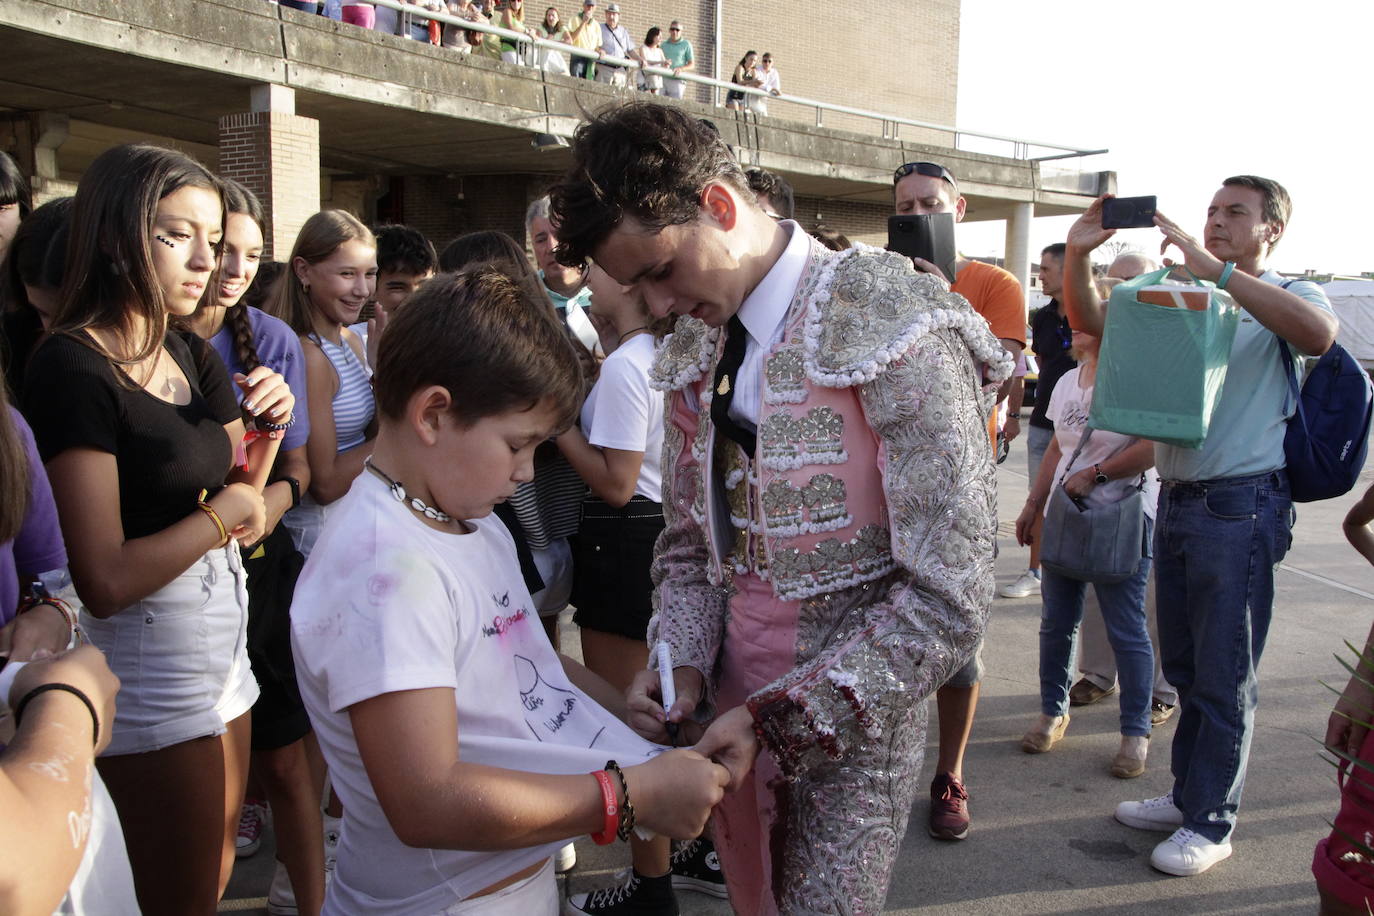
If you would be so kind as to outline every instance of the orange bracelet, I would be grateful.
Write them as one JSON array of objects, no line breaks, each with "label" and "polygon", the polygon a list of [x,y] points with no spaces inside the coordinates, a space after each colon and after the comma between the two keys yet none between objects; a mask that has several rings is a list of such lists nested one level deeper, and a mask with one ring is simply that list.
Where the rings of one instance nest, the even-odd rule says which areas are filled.
[{"label": "orange bracelet", "polygon": [[615,789],[610,777],[606,771],[602,770],[591,774],[596,778],[601,791],[604,808],[604,820],[601,832],[590,834],[596,845],[608,845],[616,840],[619,822],[619,805]]},{"label": "orange bracelet", "polygon": [[229,532],[215,509],[206,502],[207,490],[201,489],[197,502],[197,507],[207,515],[215,526],[221,540],[215,545],[215,549],[221,548],[227,545],[230,539]]},{"label": "orange bracelet", "polygon": [[52,597],[36,595],[25,599],[21,602],[17,610],[16,617],[34,609],[39,606],[48,606],[58,611],[65,619],[73,635],[80,641],[84,639],[76,613],[65,601]]}]

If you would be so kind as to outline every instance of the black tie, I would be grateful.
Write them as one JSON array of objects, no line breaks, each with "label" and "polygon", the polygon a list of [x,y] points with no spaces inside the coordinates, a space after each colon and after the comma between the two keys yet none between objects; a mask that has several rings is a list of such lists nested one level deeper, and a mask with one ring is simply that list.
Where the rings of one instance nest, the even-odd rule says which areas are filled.
[{"label": "black tie", "polygon": [[737,373],[744,359],[747,343],[747,331],[737,315],[731,317],[727,325],[727,335],[723,353],[716,369],[711,406],[711,417],[718,430],[743,447],[750,460],[754,457],[756,445],[756,435],[738,424],[728,415],[737,385]]}]

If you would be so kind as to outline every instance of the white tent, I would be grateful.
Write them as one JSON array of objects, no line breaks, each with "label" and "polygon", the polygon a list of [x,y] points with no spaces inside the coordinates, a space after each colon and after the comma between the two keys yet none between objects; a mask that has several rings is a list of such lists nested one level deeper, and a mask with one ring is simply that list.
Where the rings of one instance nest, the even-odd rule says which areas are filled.
[{"label": "white tent", "polygon": [[1374,280],[1335,280],[1322,286],[1331,302],[1340,323],[1338,342],[1343,346],[1367,369],[1374,368]]}]

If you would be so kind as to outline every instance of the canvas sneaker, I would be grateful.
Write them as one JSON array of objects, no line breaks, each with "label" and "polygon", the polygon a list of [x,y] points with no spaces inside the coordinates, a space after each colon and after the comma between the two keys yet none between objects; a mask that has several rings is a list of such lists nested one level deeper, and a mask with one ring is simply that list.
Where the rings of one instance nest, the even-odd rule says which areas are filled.
[{"label": "canvas sneaker", "polygon": [[1156,699],[1152,700],[1150,716],[1152,725],[1155,726],[1161,725],[1168,721],[1174,714],[1176,710],[1176,704],[1168,704]]},{"label": "canvas sneaker", "polygon": [[341,833],[342,819],[323,814],[323,825],[324,863],[326,887],[332,880],[335,871],[338,847]]},{"label": "canvas sneaker", "polygon": [[595,914],[599,916],[678,916],[679,909],[675,898],[670,874],[648,879],[631,870],[629,877],[624,884],[591,892],[571,896],[564,902],[563,911],[566,916],[580,916],[584,914]]},{"label": "canvas sneaker", "polygon": [[929,818],[929,833],[933,838],[953,841],[965,839],[969,833],[970,821],[967,804],[969,796],[962,781],[952,773],[938,773],[931,784],[932,803]]},{"label": "canvas sneaker", "polygon": [[1177,876],[1191,876],[1203,873],[1232,854],[1232,847],[1228,839],[1216,844],[1188,828],[1180,827],[1166,840],[1155,847],[1149,863],[1158,871]]},{"label": "canvas sneaker", "polygon": [[1116,808],[1115,817],[1119,822],[1134,828],[1146,830],[1173,830],[1182,826],[1183,820],[1182,812],[1175,806],[1171,794],[1140,801],[1129,801],[1120,803]]},{"label": "canvas sneaker", "polygon": [[690,890],[711,895],[723,899],[728,899],[728,893],[716,850],[709,840],[699,838],[686,843],[673,852],[670,861],[672,872],[672,885],[674,889]]},{"label": "canvas sneaker", "polygon": [[235,845],[235,855],[239,858],[252,856],[259,850],[263,831],[267,820],[267,805],[252,801],[242,805]]},{"label": "canvas sneaker", "polygon": [[1013,582],[999,588],[998,594],[1004,598],[1024,598],[1034,594],[1039,594],[1041,590],[1041,581],[1038,570],[1027,570]]}]

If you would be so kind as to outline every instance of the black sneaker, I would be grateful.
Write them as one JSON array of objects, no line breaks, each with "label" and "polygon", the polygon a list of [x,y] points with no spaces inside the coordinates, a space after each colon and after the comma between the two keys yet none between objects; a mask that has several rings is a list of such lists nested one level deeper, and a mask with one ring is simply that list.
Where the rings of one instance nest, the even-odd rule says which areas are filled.
[{"label": "black sneaker", "polygon": [[670,861],[672,872],[672,886],[676,889],[696,891],[724,899],[728,897],[725,881],[713,843],[706,839],[700,838],[684,844],[672,853]]},{"label": "black sneaker", "polygon": [[669,874],[654,878],[647,878],[631,870],[629,879],[623,885],[571,896],[565,901],[563,909],[565,916],[578,916],[582,914],[597,914],[601,916],[678,916],[679,912]]}]

